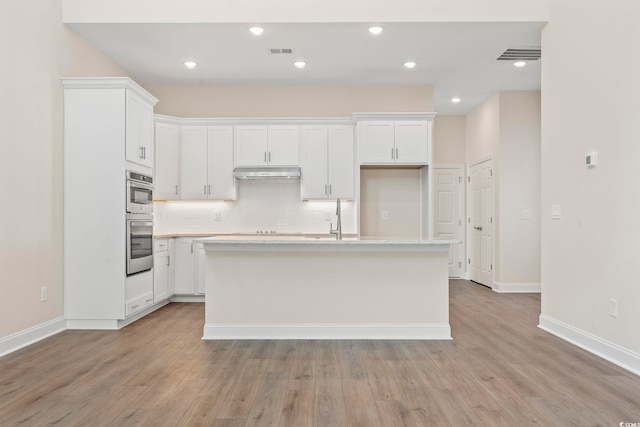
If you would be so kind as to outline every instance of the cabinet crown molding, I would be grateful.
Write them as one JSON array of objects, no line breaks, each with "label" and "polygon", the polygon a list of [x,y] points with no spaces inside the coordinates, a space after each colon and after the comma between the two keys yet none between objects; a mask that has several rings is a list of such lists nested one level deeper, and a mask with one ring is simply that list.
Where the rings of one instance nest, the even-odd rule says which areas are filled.
[{"label": "cabinet crown molding", "polygon": [[354,121],[373,120],[392,120],[396,121],[407,120],[433,120],[437,113],[435,112],[354,112],[352,115]]},{"label": "cabinet crown molding", "polygon": [[354,125],[354,120],[349,117],[271,117],[227,118],[182,118],[158,114],[155,114],[155,122],[175,125],[192,126],[209,126],[232,125]]},{"label": "cabinet crown molding", "polygon": [[130,90],[140,97],[146,102],[154,106],[159,100],[152,95],[146,90],[131,79],[127,77],[75,77],[71,78],[61,78],[64,89],[126,89]]}]

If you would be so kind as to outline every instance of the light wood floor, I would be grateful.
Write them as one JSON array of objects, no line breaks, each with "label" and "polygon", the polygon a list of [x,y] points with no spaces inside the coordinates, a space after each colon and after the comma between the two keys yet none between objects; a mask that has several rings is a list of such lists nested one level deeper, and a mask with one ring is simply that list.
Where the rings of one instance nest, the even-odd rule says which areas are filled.
[{"label": "light wood floor", "polygon": [[640,422],[640,378],[552,336],[536,328],[540,307],[539,295],[501,295],[467,281],[451,281],[451,322],[454,341],[201,341],[204,312],[203,304],[174,303],[119,331],[67,331],[0,359],[0,425],[50,425],[73,426],[129,425],[294,426],[529,426],[617,426],[622,422]]}]

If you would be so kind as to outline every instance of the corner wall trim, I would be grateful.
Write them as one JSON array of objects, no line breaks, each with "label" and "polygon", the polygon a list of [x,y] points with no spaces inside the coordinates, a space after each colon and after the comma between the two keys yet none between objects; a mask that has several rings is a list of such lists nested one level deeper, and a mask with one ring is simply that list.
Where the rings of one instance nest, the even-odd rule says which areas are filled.
[{"label": "corner wall trim", "polygon": [[452,340],[449,323],[435,324],[230,324],[224,323],[222,324],[205,324],[203,331],[203,340],[252,339],[378,339],[391,340],[395,339],[410,340]]},{"label": "corner wall trim", "polygon": [[640,354],[634,352],[618,345],[607,341],[565,323],[541,314],[539,320],[539,328],[556,336],[627,370],[637,375],[640,375]]},{"label": "corner wall trim", "polygon": [[502,282],[494,281],[493,288],[492,286],[493,291],[500,293],[541,293],[541,282]]},{"label": "corner wall trim", "polygon": [[56,334],[65,330],[66,328],[64,317],[60,317],[13,334],[0,338],[0,357],[16,351],[29,345]]}]

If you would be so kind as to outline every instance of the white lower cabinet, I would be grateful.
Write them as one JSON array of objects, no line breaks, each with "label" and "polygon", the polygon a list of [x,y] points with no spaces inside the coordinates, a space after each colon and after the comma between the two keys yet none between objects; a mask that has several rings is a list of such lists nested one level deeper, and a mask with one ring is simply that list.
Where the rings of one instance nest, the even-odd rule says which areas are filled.
[{"label": "white lower cabinet", "polygon": [[194,242],[194,238],[188,237],[179,237],[175,239],[175,295],[203,295],[205,282],[204,280],[205,274],[205,253],[202,243]]},{"label": "white lower cabinet", "polygon": [[173,295],[174,291],[173,247],[173,243],[174,239],[163,238],[161,239],[154,239],[154,285],[153,300],[154,304],[167,300]]},{"label": "white lower cabinet", "polygon": [[146,271],[126,277],[125,286],[125,316],[129,316],[154,304],[153,289],[153,271]]}]

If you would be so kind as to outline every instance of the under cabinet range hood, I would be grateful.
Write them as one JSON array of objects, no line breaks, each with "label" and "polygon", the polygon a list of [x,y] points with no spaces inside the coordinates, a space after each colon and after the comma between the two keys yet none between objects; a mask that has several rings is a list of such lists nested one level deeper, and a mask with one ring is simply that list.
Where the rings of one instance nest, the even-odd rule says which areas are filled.
[{"label": "under cabinet range hood", "polygon": [[277,179],[283,180],[292,179],[300,179],[301,175],[300,167],[236,167],[233,172],[235,178],[246,180],[254,180]]}]

